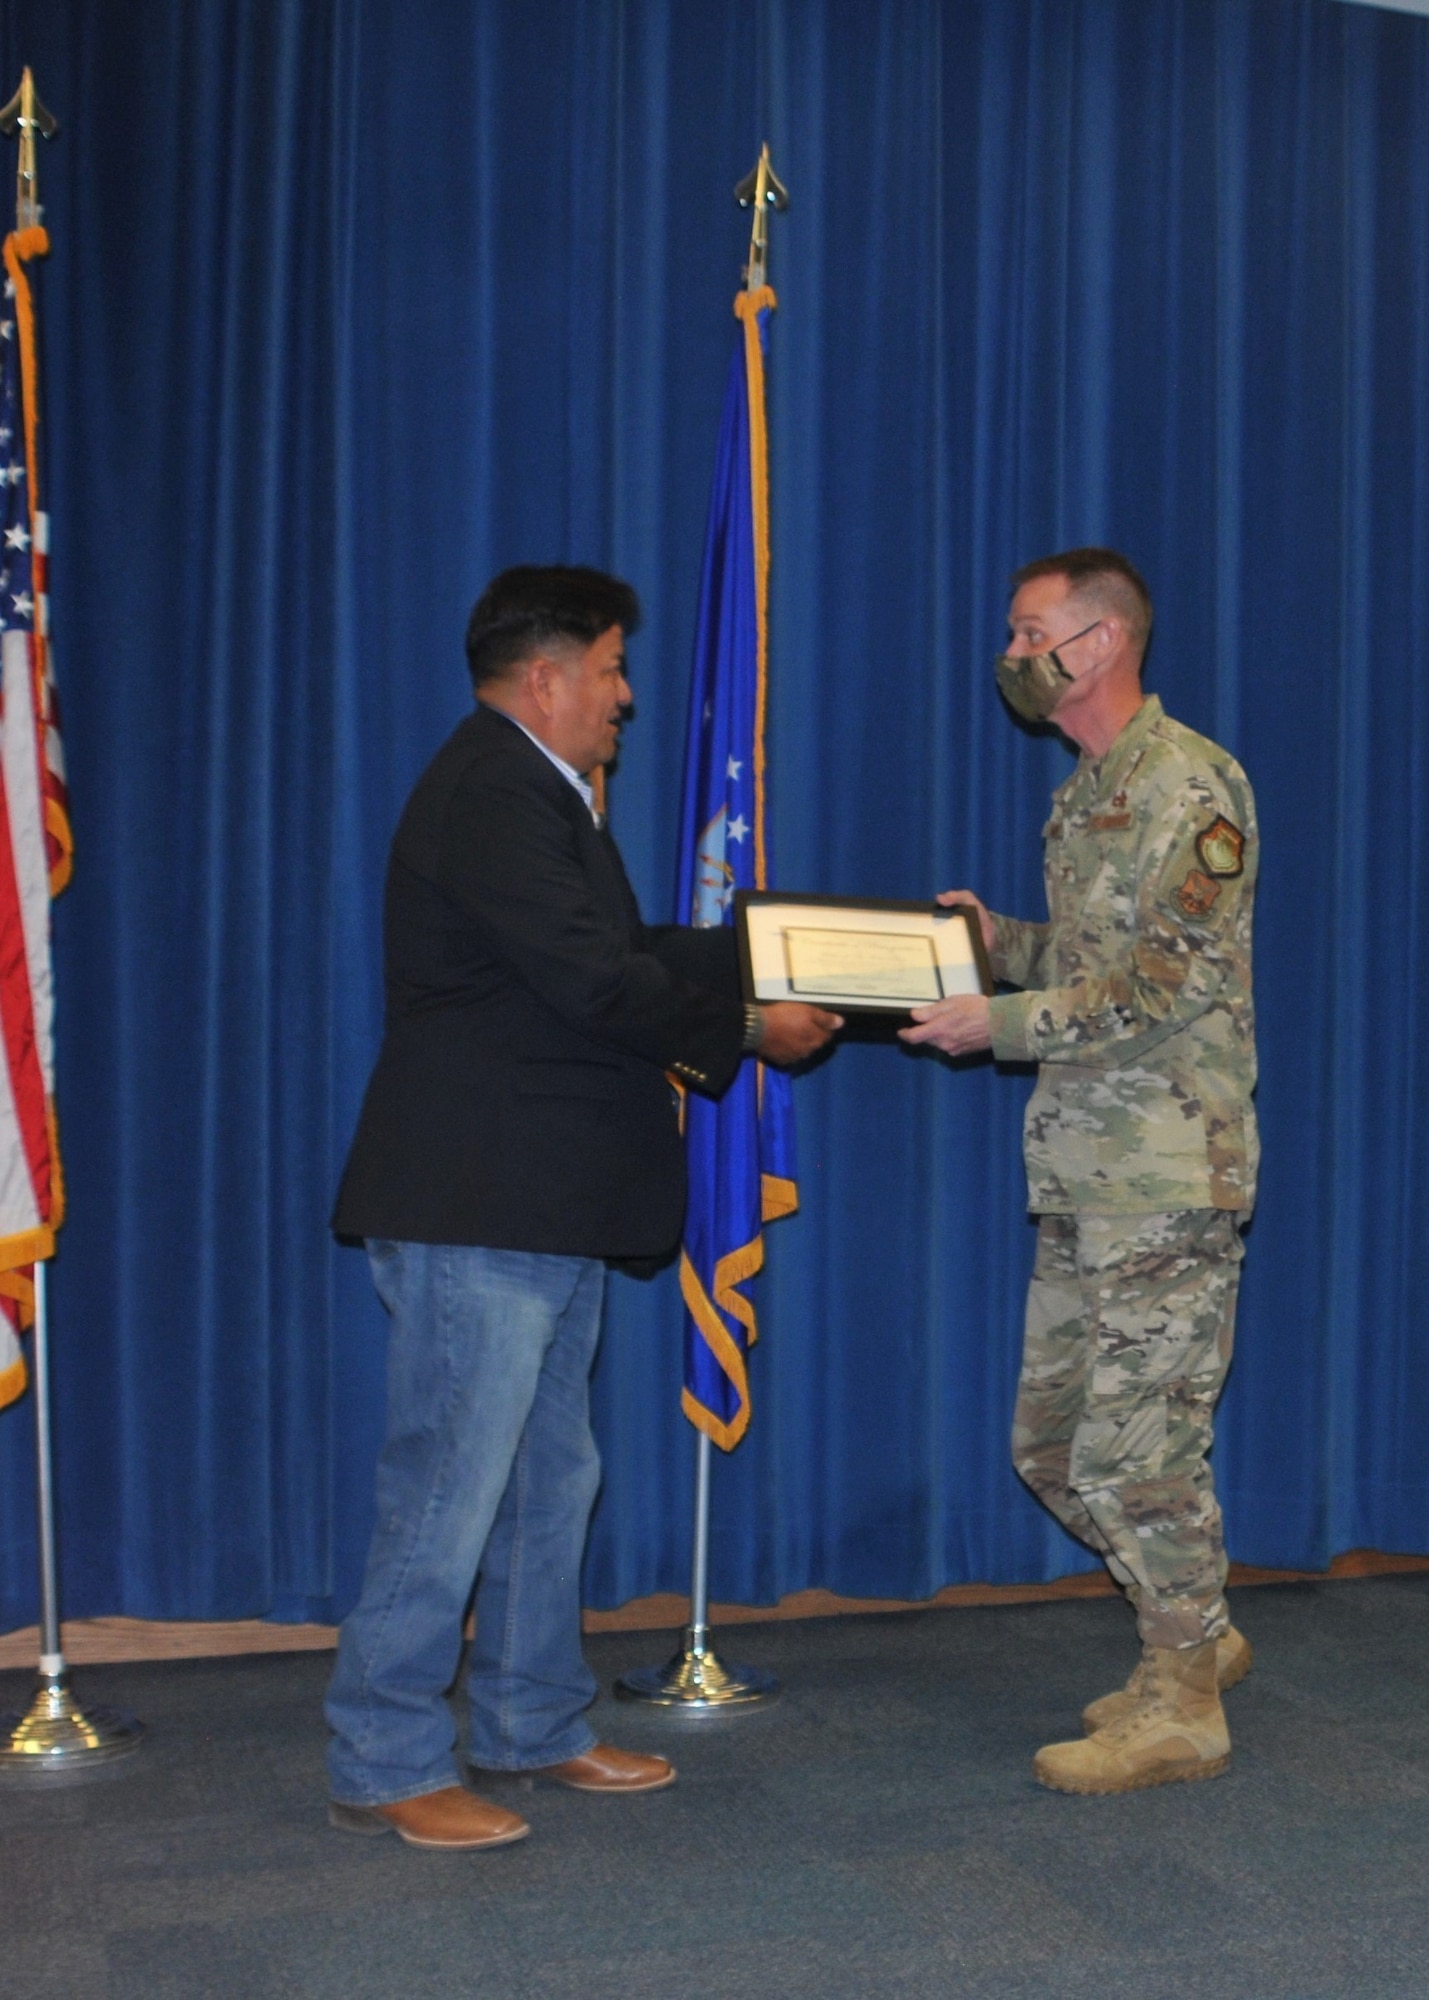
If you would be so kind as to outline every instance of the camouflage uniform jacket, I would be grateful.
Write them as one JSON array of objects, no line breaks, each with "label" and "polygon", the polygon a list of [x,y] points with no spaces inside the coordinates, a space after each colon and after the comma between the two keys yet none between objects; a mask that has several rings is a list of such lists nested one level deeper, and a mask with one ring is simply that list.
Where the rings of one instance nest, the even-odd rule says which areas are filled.
[{"label": "camouflage uniform jacket", "polygon": [[1149,1212],[1199,1208],[1248,1210],[1253,1206],[1259,1146],[1252,1097],[1256,1074],[1251,983],[1251,928],[1258,850],[1253,794],[1242,770],[1224,750],[1171,719],[1149,696],[1100,761],[1083,758],[1056,793],[1044,836],[1048,923],[997,917],[991,968],[999,979],[1026,990],[990,1001],[994,1055],[1040,1064],[1023,1131],[1030,1207],[1034,1212]]}]

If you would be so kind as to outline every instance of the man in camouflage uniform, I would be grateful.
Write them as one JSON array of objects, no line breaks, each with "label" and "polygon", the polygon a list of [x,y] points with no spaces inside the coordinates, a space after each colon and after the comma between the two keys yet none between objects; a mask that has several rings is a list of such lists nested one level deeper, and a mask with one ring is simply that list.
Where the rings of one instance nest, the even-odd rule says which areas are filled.
[{"label": "man in camouflage uniform", "polygon": [[963,1055],[980,1049],[1040,1065],[1024,1128],[1030,1206],[1040,1219],[1012,1444],[1018,1473],[1071,1531],[1099,1552],[1136,1607],[1144,1655],[1126,1688],[1089,1706],[1084,1739],[1042,1749],[1033,1768],[1044,1785],[1073,1792],[1107,1792],[1218,1774],[1229,1762],[1229,1741],[1218,1693],[1250,1669],[1250,1647],[1228,1622],[1221,1520],[1208,1463],[1213,1413],[1230,1360],[1243,1227],[1254,1201],[1257,1150],[1250,927],[1258,851],[1253,795],[1242,770],[1224,750],[1170,719],[1139,683],[1152,606],[1138,573],[1115,552],[1088,548],[1043,560],[1018,571],[998,680],[1010,703],[1029,719],[1049,718],[1082,752],[1044,827],[1047,923],[993,916],[966,890],[939,899],[975,905],[995,976],[1022,991],[988,999],[961,997],[918,1008],[904,1039]]}]

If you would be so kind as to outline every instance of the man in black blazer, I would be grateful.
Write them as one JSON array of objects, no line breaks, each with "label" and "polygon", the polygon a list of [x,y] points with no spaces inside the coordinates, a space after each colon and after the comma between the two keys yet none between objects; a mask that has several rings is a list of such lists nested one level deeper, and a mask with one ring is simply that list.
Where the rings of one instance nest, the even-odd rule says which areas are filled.
[{"label": "man in black blazer", "polygon": [[440,1848],[502,1845],[528,1833],[520,1818],[459,1785],[445,1693],[456,1673],[464,1612],[475,1580],[477,1629],[468,1670],[469,1760],[481,1770],[542,1773],[580,1790],[632,1793],[673,1783],[670,1763],[597,1744],[584,1715],[596,1687],[580,1653],[579,1569],[600,1469],[588,1419],[588,1379],[598,1335],[606,1260],[661,1260],[677,1247],[686,1193],[671,1074],[709,1095],[726,1089],[745,1054],[792,1064],[820,1049],[842,1023],[824,1010],[796,1003],[748,1009],[741,1002],[731,931],[646,927],[591,789],[591,774],[612,759],[629,699],[623,642],[640,615],[630,586],[590,569],[522,567],[495,578],[472,612],[466,645],[478,706],[440,750],[409,798],[391,850],[385,900],[386,1028],[333,1215],[338,1235],[366,1240],[376,1285],[391,1315],[387,1433],[377,1472],[377,1518],[360,1602],[344,1624],[327,1704],[333,1824]]}]

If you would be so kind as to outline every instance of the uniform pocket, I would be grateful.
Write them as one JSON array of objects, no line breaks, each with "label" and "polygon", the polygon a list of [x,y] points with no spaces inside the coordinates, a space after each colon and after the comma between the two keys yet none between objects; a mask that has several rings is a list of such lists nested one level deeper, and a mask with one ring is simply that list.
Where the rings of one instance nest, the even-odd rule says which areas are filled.
[{"label": "uniform pocket", "polygon": [[1069,1484],[1078,1491],[1140,1483],[1160,1476],[1167,1449],[1168,1426],[1165,1396],[1158,1393],[1143,1405],[1116,1416],[1098,1416],[1083,1420],[1074,1431],[1070,1452]]}]

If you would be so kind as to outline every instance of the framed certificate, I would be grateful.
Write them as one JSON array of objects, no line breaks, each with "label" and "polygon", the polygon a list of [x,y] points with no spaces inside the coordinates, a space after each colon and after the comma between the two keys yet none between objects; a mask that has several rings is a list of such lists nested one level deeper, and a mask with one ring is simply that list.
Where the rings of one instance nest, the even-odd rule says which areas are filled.
[{"label": "framed certificate", "polygon": [[975,910],[924,903],[740,890],[735,895],[735,923],[745,997],[752,1002],[805,1001],[845,1013],[889,1015],[957,994],[992,994],[993,983]]}]

